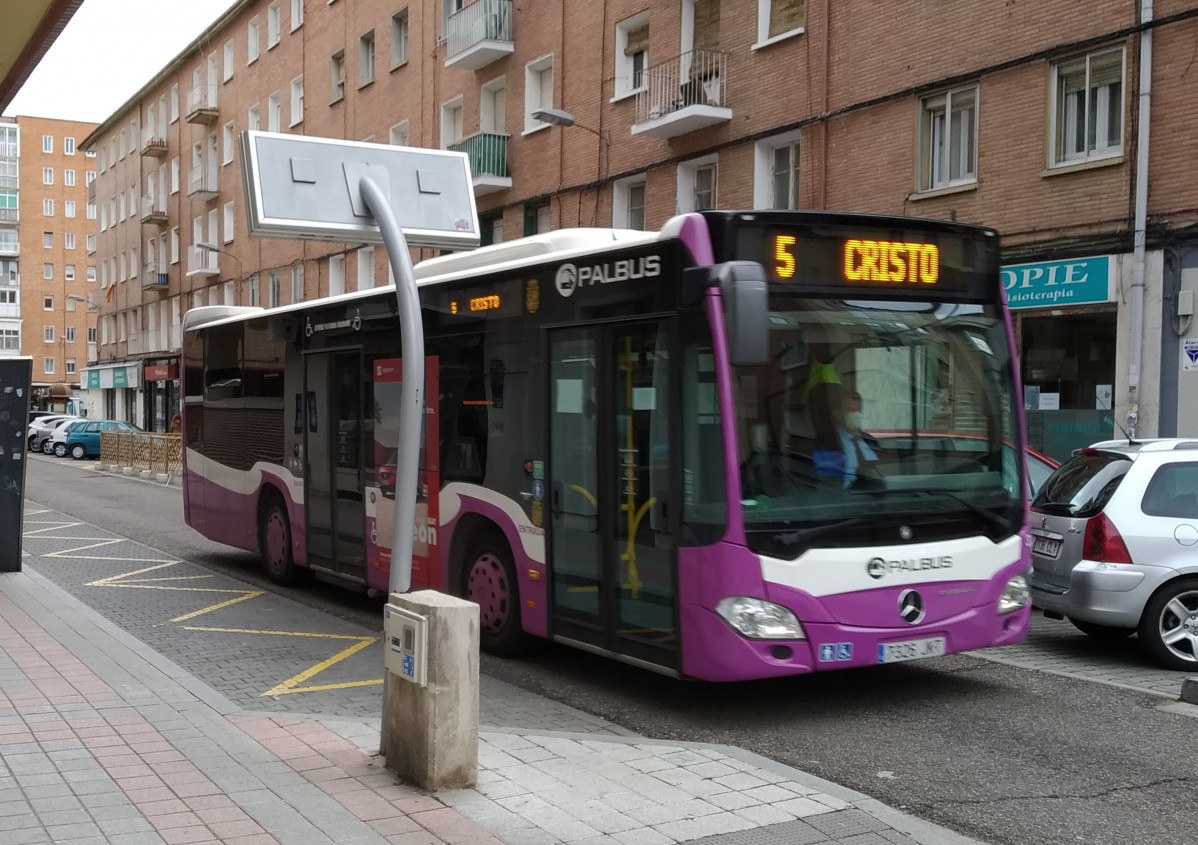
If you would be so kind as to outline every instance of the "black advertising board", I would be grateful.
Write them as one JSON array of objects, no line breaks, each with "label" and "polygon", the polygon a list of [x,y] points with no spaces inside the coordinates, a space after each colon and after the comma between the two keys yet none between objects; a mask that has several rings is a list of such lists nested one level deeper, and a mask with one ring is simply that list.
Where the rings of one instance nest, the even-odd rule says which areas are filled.
[{"label": "black advertising board", "polygon": [[28,427],[32,368],[32,358],[0,358],[0,573],[21,571],[23,500],[26,459],[26,435]]}]

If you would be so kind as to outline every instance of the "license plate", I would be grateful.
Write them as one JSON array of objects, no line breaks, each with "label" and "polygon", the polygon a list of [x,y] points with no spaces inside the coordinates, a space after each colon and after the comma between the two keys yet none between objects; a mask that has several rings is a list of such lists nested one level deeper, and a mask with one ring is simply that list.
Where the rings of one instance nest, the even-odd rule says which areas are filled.
[{"label": "license plate", "polygon": [[942,656],[946,653],[946,637],[935,637],[923,639],[879,644],[878,649],[878,663],[891,663],[924,658]]},{"label": "license plate", "polygon": [[1042,536],[1035,536],[1033,543],[1033,551],[1055,559],[1059,554],[1061,543],[1060,539]]}]

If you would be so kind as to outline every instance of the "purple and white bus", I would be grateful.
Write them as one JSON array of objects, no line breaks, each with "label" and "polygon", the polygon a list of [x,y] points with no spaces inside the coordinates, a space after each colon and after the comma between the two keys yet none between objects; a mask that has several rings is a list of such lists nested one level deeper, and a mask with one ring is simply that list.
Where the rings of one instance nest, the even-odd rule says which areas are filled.
[{"label": "purple and white bus", "polygon": [[1013,336],[1000,280],[998,235],[990,229],[908,218],[793,211],[706,211],[673,217],[660,232],[595,229],[561,230],[427,260],[415,266],[425,332],[425,425],[419,479],[395,479],[399,385],[404,377],[393,288],[365,290],[274,308],[200,307],[186,313],[184,349],[185,504],[188,523],[209,538],[261,554],[268,574],[283,583],[304,575],[369,591],[387,591],[396,482],[419,484],[412,586],[463,595],[480,605],[483,649],[513,655],[537,637],[550,639],[672,675],[720,682],[896,662],[1018,642],[1027,634],[1029,612],[1023,421]]}]

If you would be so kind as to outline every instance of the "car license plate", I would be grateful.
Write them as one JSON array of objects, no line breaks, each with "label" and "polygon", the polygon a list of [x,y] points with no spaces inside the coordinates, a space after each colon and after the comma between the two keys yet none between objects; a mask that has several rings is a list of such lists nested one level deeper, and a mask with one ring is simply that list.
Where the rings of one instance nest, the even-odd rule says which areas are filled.
[{"label": "car license plate", "polygon": [[1055,559],[1059,554],[1061,544],[1061,540],[1055,538],[1044,536],[1035,536],[1033,543],[1033,551]]},{"label": "car license plate", "polygon": [[943,656],[946,652],[946,637],[935,637],[923,639],[879,644],[878,649],[878,663],[891,663],[930,657]]}]

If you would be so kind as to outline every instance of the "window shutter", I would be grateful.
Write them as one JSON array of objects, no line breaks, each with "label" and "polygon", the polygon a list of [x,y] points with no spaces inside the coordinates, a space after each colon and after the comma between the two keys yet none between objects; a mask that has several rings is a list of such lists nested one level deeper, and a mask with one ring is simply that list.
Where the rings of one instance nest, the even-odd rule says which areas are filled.
[{"label": "window shutter", "polygon": [[647,23],[637,29],[628,31],[626,42],[626,46],[624,52],[626,56],[631,56],[643,51],[647,51],[649,38],[649,28]]},{"label": "window shutter", "polygon": [[769,27],[768,34],[771,38],[786,32],[805,26],[805,8],[806,0],[771,0]]},{"label": "window shutter", "polygon": [[694,35],[693,50],[715,51],[719,49],[720,43],[719,33],[720,23],[720,11],[719,0],[697,0],[694,4]]}]

